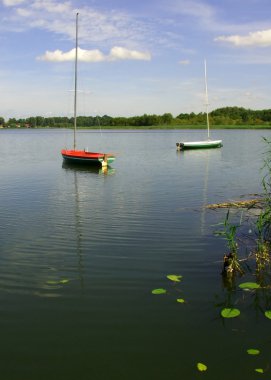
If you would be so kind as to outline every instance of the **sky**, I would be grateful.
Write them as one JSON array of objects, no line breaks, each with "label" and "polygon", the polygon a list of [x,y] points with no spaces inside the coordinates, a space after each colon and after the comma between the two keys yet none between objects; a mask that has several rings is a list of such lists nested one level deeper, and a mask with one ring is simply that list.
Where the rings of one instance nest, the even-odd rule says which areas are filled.
[{"label": "sky", "polygon": [[209,102],[209,110],[230,106],[235,106],[253,109],[271,109],[271,35],[270,0],[69,0],[0,0],[0,115],[6,119],[34,116],[73,116],[75,37],[75,27],[76,13],[79,12],[78,46],[78,114],[84,116],[108,115],[112,117],[171,113],[174,117],[182,113],[205,112],[205,92],[204,63],[206,59]]}]

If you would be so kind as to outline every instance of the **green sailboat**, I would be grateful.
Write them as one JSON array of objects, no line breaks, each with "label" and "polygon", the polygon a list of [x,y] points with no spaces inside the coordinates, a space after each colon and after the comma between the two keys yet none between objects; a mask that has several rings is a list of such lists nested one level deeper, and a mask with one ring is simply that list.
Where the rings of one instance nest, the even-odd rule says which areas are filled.
[{"label": "green sailboat", "polygon": [[207,139],[205,140],[199,141],[177,142],[176,144],[177,150],[195,149],[218,148],[222,147],[222,140],[212,140],[210,137],[210,132],[209,113],[209,109],[208,111],[209,105],[208,95],[207,78],[207,69],[206,60],[204,61],[205,75],[205,90],[206,108],[206,112],[207,134]]}]

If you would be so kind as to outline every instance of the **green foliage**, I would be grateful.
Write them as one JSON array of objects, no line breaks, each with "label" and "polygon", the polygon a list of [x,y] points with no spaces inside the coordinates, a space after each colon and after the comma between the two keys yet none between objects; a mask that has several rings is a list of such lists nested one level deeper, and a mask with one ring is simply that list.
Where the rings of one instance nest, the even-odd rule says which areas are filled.
[{"label": "green foliage", "polygon": [[204,371],[208,371],[207,370],[208,367],[203,363],[199,363],[201,362],[197,363],[197,369],[202,372]]},{"label": "green foliage", "polygon": [[270,319],[271,319],[271,310],[266,310],[268,311],[264,311],[266,312],[264,313],[267,318]]},{"label": "green foliage", "polygon": [[224,318],[234,318],[239,316],[240,314],[240,313],[239,309],[233,308],[224,308],[221,312],[221,316]]},{"label": "green foliage", "polygon": [[65,278],[58,280],[50,280],[46,281],[47,285],[64,285],[70,282],[70,280]]},{"label": "green foliage", "polygon": [[242,289],[249,290],[256,289],[260,288],[260,285],[256,283],[252,282],[247,282],[239,284],[239,287]]},{"label": "green foliage", "polygon": [[166,289],[160,288],[152,290],[152,294],[158,295],[163,294],[167,293],[166,292]]},{"label": "green foliage", "polygon": [[247,349],[247,353],[250,355],[259,355],[260,353],[261,352],[257,349]]},{"label": "green foliage", "polygon": [[[145,114],[140,116],[122,117],[112,117],[107,115],[99,116],[77,116],[77,126],[80,128],[91,128],[108,127],[106,128],[123,127],[130,128],[135,127],[139,128],[148,127],[148,128],[160,126],[171,127],[175,126],[179,127],[205,128],[206,124],[206,114],[201,112],[197,114],[192,113],[180,113],[176,118],[170,113],[164,113],[163,115],[149,114]],[[211,126],[221,126],[229,128],[233,127],[264,126],[271,129],[271,109],[255,111],[255,110],[245,109],[241,107],[223,107],[210,112],[209,117]],[[73,126],[73,118],[55,116],[49,117],[36,116],[25,119],[9,119],[6,125],[14,127],[18,126],[22,127],[43,128],[67,128]],[[0,117],[0,124],[4,124],[4,119]]]},{"label": "green foliage", "polygon": [[262,181],[262,183],[264,194],[263,204],[264,206],[259,215],[256,221],[257,245],[255,257],[256,257],[256,263],[258,272],[265,270],[265,268],[269,266],[270,262],[270,253],[271,231],[271,140],[264,138],[263,139],[266,144],[266,151],[264,155],[264,163],[262,169],[265,172]]},{"label": "green foliage", "polygon": [[181,298],[178,298],[177,301],[179,303],[185,303],[185,300]]},{"label": "green foliage", "polygon": [[61,284],[65,284],[69,283],[69,280],[67,279],[62,279],[58,282]]},{"label": "green foliage", "polygon": [[227,244],[230,252],[232,253],[236,253],[237,252],[237,248],[236,235],[238,226],[236,225],[231,224],[229,221],[229,216],[230,212],[228,209],[226,217],[223,223],[220,224],[223,226],[223,229],[219,231],[216,231],[216,235],[221,236],[222,236],[227,240]]},{"label": "green foliage", "polygon": [[229,222],[229,220],[230,210],[228,210],[226,217],[223,223],[219,224],[223,226],[222,230],[218,231],[216,231],[216,235],[221,236],[222,236],[227,240],[227,244],[229,251],[229,255],[224,256],[224,260],[225,267],[227,266],[227,268],[223,268],[229,273],[234,273],[238,272],[239,274],[243,274],[244,272],[238,260],[238,255],[237,257],[238,250],[238,246],[236,240],[236,238],[237,230],[240,225],[235,225]]},{"label": "green foliage", "polygon": [[182,276],[180,275],[167,275],[167,278],[172,281],[175,282],[180,282],[182,278]]},{"label": "green foliage", "polygon": [[[166,292],[169,296],[173,290],[175,294],[177,292],[179,296],[179,294],[180,290],[177,285],[180,285],[177,283],[180,283],[183,276],[181,275],[171,274],[166,276],[167,278],[168,279],[173,282],[171,290],[167,291],[166,289],[162,288],[153,289],[152,292],[152,294],[160,295],[161,294],[166,294]],[[180,303],[185,303],[185,300],[182,298],[177,298],[177,302]]]}]

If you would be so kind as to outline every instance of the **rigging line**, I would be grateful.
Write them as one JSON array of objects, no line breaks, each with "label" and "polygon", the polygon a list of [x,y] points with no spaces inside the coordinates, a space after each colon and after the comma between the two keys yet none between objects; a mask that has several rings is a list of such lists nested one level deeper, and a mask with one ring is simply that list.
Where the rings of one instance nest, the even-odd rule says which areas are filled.
[{"label": "rigging line", "polygon": [[77,74],[78,56],[78,19],[79,13],[77,13],[76,16],[76,37],[75,56],[75,68],[74,87],[74,151],[76,148],[76,138],[77,120],[76,122],[77,114]]},{"label": "rigging line", "polygon": [[206,58],[204,61],[205,80],[205,90],[206,112],[206,118],[208,134],[208,139],[210,138],[209,121],[209,103],[208,94],[207,77],[207,69]]},{"label": "rigging line", "polygon": [[102,150],[103,146],[103,140],[102,127],[100,122],[100,118],[98,114],[97,113],[96,117],[99,128],[100,134],[100,145],[99,143],[100,147],[100,150]]},{"label": "rigging line", "polygon": [[102,130],[100,120],[99,115],[96,115],[96,117],[97,119],[100,132],[101,139],[103,137],[102,132]]}]

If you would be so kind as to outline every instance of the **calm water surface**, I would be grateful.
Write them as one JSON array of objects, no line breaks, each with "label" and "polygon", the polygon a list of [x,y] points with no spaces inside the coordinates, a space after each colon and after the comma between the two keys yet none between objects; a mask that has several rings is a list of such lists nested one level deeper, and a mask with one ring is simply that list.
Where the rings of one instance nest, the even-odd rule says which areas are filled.
[{"label": "calm water surface", "polygon": [[[0,135],[0,241],[0,356],[1,378],[5,380],[63,379],[120,380],[175,379],[192,380],[203,376],[207,379],[256,379],[259,375],[253,369],[262,367],[268,371],[261,377],[270,379],[271,347],[270,323],[255,306],[255,298],[245,302],[241,296],[235,300],[241,310],[241,318],[225,321],[220,318],[220,310],[228,295],[221,278],[221,261],[226,248],[225,241],[214,235],[215,224],[224,220],[227,210],[207,211],[202,208],[205,204],[222,202],[261,192],[261,183],[264,146],[262,136],[271,137],[270,131],[214,131],[212,138],[223,138],[223,149],[176,152],[175,143],[181,139],[204,139],[204,131],[102,131],[78,132],[78,145],[93,150],[109,150],[118,153],[117,160],[107,172],[96,169],[68,167],[63,164],[60,149],[71,144],[72,132],[60,130],[1,130]],[[183,276],[182,282],[176,286],[165,277],[169,274],[179,274]],[[259,348],[262,355],[250,358],[245,351],[254,347]],[[208,371],[202,375],[196,368],[197,361],[208,364]],[[151,291],[157,288],[167,288],[167,295],[152,295]],[[186,304],[177,303],[176,298],[185,298]]]}]

